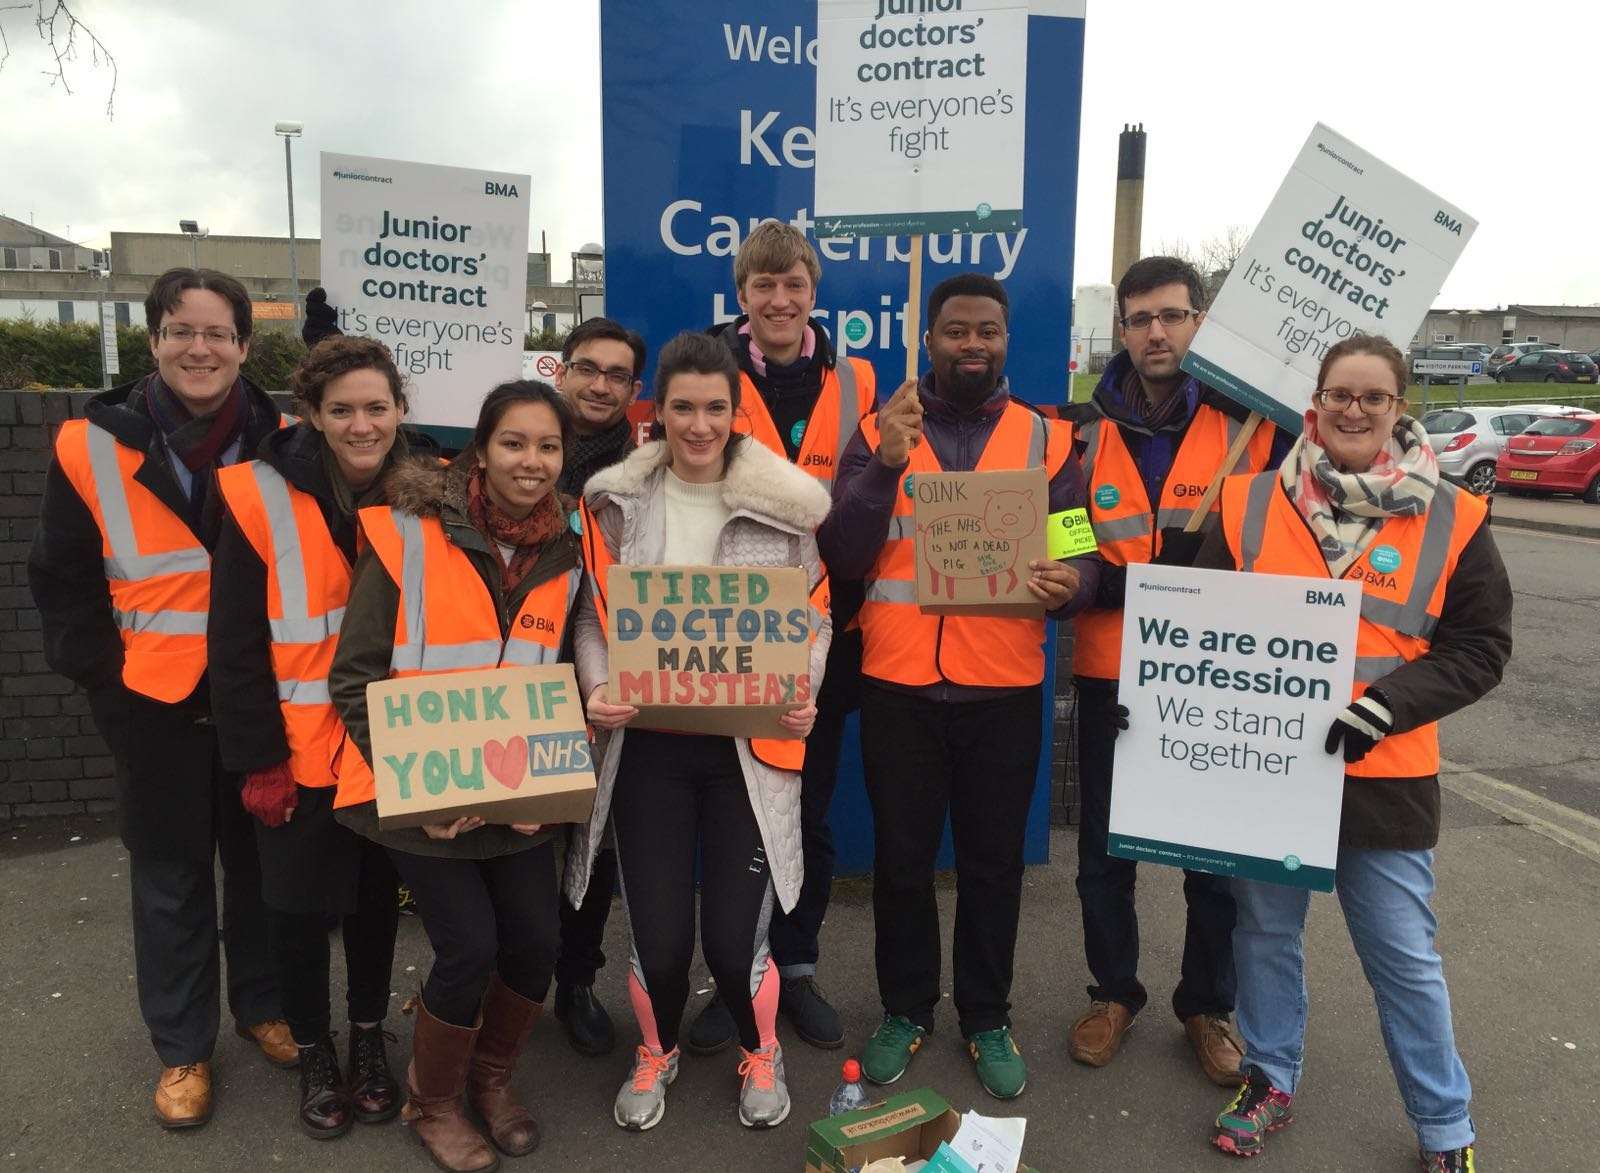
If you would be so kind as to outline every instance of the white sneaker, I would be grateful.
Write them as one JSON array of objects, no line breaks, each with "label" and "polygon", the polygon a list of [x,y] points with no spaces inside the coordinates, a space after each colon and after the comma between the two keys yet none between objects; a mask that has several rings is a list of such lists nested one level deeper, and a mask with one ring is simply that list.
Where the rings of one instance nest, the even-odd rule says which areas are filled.
[{"label": "white sneaker", "polygon": [[769,1128],[781,1123],[790,1112],[791,1104],[786,1085],[781,1046],[776,1041],[769,1047],[753,1052],[741,1049],[742,1061],[738,1070],[743,1080],[739,1100],[739,1120],[744,1126],[752,1128]]},{"label": "white sneaker", "polygon": [[664,1117],[666,1088],[677,1078],[680,1052],[678,1048],[665,1055],[644,1045],[637,1047],[634,1071],[618,1092],[614,1105],[614,1122],[629,1131],[643,1131],[654,1127]]}]

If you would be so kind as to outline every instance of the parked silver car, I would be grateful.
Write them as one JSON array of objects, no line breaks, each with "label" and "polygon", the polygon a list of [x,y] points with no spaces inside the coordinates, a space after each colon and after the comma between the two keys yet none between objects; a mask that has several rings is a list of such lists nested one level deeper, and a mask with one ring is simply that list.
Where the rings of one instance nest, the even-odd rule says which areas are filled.
[{"label": "parked silver car", "polygon": [[1449,408],[1430,411],[1421,421],[1436,454],[1441,471],[1479,495],[1493,494],[1496,483],[1495,465],[1510,436],[1517,435],[1538,419],[1576,413],[1580,408],[1546,404],[1526,404],[1513,406]]}]

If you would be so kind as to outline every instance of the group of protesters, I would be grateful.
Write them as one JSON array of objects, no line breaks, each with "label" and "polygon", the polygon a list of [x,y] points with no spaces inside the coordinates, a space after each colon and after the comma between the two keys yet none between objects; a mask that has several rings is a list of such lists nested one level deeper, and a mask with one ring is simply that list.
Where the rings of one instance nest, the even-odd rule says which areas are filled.
[{"label": "group of protesters", "polygon": [[[619,890],[632,943],[627,988],[639,1038],[612,1111],[620,1128],[646,1131],[662,1120],[681,1056],[738,1047],[739,1122],[771,1128],[791,1112],[777,1019],[813,1048],[842,1047],[846,1030],[816,977],[835,861],[828,821],[846,716],[855,710],[874,829],[874,954],[882,1021],[860,1048],[862,1073],[876,1086],[899,1081],[933,1030],[943,980],[934,859],[948,817],[956,856],[953,1001],[961,1038],[984,1091],[1005,1101],[1023,1093],[1028,1071],[1009,1016],[1027,821],[1041,750],[1046,619],[1073,623],[1081,809],[1077,860],[1089,1005],[1064,1031],[1073,1060],[1109,1064],[1149,997],[1140,979],[1134,864],[1107,852],[1113,757],[1129,715],[1117,695],[1126,568],[1138,562],[1353,579],[1364,587],[1355,685],[1324,746],[1347,762],[1335,889],[1379,1011],[1384,1043],[1427,1170],[1475,1169],[1469,1081],[1455,1045],[1431,902],[1440,805],[1437,722],[1492,689],[1510,652],[1510,588],[1478,500],[1442,478],[1420,425],[1405,413],[1406,365],[1389,340],[1357,334],[1328,350],[1298,439],[1266,423],[1237,446],[1247,412],[1179,367],[1206,311],[1203,282],[1184,261],[1154,256],[1131,265],[1116,289],[1122,344],[1090,400],[1047,415],[1026,400],[1059,400],[1058,388],[1011,388],[1004,371],[1013,310],[998,280],[965,272],[933,287],[925,305],[927,372],[880,399],[871,363],[841,355],[813,313],[822,267],[803,232],[769,220],[746,237],[733,264],[740,317],[663,345],[651,379],[653,439],[639,444],[628,412],[645,387],[646,343],[623,323],[594,318],[568,333],[553,381],[513,380],[486,391],[469,441],[450,459],[405,423],[406,383],[383,344],[343,334],[320,290],[307,301],[308,354],[293,374],[296,419],[240,374],[253,331],[247,290],[218,271],[174,268],[155,281],[145,305],[155,372],[100,396],[59,431],[28,569],[51,666],[81,686],[116,764],[119,828],[129,851],[138,1002],[160,1061],[154,1114],[167,1129],[203,1125],[212,1114],[212,1058],[221,1017],[220,952],[234,1028],[276,1066],[299,1069],[298,1127],[319,1140],[400,1115],[441,1168],[484,1171],[537,1148],[541,1132],[513,1073],[547,1000],[578,1053],[608,1054],[618,1034],[595,989],[607,916]],[[488,824],[476,817],[385,831],[376,810],[366,686],[393,677],[548,663],[573,663],[596,752],[594,813],[580,825]],[[782,716],[783,739],[664,732],[608,695],[606,568],[614,564],[801,567],[812,589],[809,698]],[[1304,890],[1186,871],[1187,927],[1172,1008],[1205,1077],[1231,1090],[1212,1135],[1220,1150],[1249,1157],[1291,1119],[1305,1049]],[[922,473],[1044,469],[1051,514],[1086,509],[1099,550],[1026,566],[1040,618],[925,613],[918,607],[911,479]],[[413,904],[433,949],[403,1074],[390,1067],[390,978],[402,898]],[[349,1031],[342,1059],[332,1031],[330,931],[342,932]],[[699,939],[716,991],[685,1029],[698,906]],[[1225,473],[1225,486],[1190,527],[1203,487]]]}]

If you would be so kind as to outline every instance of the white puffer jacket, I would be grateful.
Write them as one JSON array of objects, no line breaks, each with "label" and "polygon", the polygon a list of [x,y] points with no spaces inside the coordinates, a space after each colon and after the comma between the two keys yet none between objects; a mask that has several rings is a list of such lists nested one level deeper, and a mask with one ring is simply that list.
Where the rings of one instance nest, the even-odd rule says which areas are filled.
[{"label": "white puffer jacket", "polygon": [[[730,516],[718,536],[713,563],[726,566],[802,567],[814,588],[823,572],[814,534],[831,505],[828,493],[815,479],[748,438],[739,444],[721,487]],[[664,478],[670,454],[664,442],[644,444],[623,461],[594,475],[585,486],[585,497],[607,548],[619,564],[654,565],[664,562],[665,536]],[[791,910],[798,898],[804,876],[800,816],[801,778],[799,772],[775,769],[754,758],[746,738],[733,739],[782,909]],[[577,827],[567,859],[564,884],[573,905],[581,905],[605,832],[626,729],[602,738],[596,800],[589,824]],[[584,591],[575,620],[575,661],[580,690],[585,697],[609,677],[606,635],[589,592]],[[810,653],[811,696],[819,692],[832,631],[830,619],[824,619]]]}]

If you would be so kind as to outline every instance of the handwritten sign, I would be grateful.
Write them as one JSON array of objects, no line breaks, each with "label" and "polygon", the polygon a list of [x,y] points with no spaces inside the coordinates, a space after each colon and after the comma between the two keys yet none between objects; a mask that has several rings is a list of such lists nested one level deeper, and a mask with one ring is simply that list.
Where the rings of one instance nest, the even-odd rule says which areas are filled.
[{"label": "handwritten sign", "polygon": [[920,610],[926,613],[1034,617],[1043,616],[1045,605],[1028,590],[1029,562],[1047,557],[1048,481],[1042,468],[1012,471],[915,474],[911,480],[917,548],[917,597]]},{"label": "handwritten sign", "polygon": [[791,737],[778,722],[783,714],[812,700],[809,672],[811,629],[806,573],[799,567],[761,568],[715,566],[616,566],[607,575],[607,629],[610,668],[609,695],[613,703],[637,706],[642,712],[634,723],[641,727],[745,737]]},{"label": "handwritten sign", "polygon": [[386,830],[450,821],[468,813],[493,824],[579,822],[590,817],[596,785],[583,708],[571,665],[544,667],[517,667],[409,677],[372,683],[367,688],[379,826]]}]

